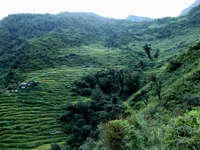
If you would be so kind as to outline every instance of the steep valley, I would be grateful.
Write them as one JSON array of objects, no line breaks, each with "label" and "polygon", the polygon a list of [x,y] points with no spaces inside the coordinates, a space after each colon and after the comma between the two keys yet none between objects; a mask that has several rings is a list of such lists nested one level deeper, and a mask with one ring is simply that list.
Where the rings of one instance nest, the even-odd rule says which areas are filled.
[{"label": "steep valley", "polygon": [[142,149],[154,150],[159,149],[200,149],[199,137],[200,115],[200,43],[200,6],[197,6],[184,16],[173,18],[168,17],[151,21],[136,22],[104,18],[92,13],[63,13],[55,15],[25,14],[10,15],[0,21],[0,141],[0,150],[52,150],[59,149],[66,150],[70,149],[79,150],[91,149],[100,150],[117,149],[121,150]]}]

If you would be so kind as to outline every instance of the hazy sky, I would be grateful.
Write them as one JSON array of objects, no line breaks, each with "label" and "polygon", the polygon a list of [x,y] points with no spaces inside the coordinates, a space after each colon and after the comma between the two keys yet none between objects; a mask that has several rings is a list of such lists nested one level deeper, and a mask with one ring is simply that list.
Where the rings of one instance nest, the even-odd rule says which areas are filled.
[{"label": "hazy sky", "polygon": [[126,18],[129,14],[154,18],[157,18],[169,16],[175,16],[179,15],[182,10],[187,7],[191,5],[196,0],[1,0],[0,5],[0,19],[10,14],[17,13],[49,13],[56,14],[60,12],[68,11],[73,12],[93,12],[98,14],[102,16],[120,19]]}]

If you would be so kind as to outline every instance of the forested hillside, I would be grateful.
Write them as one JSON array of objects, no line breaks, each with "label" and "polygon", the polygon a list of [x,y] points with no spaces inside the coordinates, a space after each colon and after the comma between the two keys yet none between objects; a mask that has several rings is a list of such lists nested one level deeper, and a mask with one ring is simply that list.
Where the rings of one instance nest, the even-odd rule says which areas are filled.
[{"label": "forested hillside", "polygon": [[66,12],[54,15],[48,14],[14,14],[2,19],[0,23],[0,150],[10,149],[27,150],[35,149],[40,150],[86,150],[90,149],[99,150],[118,150],[147,149],[152,150],[159,149],[181,149],[185,150],[194,149],[200,149],[200,106],[200,42],[199,38],[200,28],[200,5],[190,11],[187,15],[175,18],[170,17],[148,21],[136,22],[125,20],[117,20],[102,17],[93,13],[74,13]]}]

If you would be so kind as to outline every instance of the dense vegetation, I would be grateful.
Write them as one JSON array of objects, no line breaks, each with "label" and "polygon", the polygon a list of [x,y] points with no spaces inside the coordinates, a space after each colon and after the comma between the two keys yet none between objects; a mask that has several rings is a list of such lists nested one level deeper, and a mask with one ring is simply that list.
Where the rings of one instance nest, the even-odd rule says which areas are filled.
[{"label": "dense vegetation", "polygon": [[200,19],[200,5],[190,11],[187,15],[176,18],[169,17],[150,21],[136,22],[104,18],[92,13],[72,13],[66,12],[55,15],[47,14],[22,14],[10,15],[0,21],[0,113],[0,149],[49,149],[56,150],[75,149],[86,150],[90,149],[99,150],[166,149],[200,149],[200,108],[200,43],[199,39]]}]

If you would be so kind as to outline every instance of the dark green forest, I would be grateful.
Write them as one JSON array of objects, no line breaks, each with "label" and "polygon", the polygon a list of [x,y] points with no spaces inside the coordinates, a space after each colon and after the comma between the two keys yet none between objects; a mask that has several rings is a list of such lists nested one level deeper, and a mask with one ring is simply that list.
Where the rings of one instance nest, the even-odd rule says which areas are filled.
[{"label": "dark green forest", "polygon": [[10,149],[17,150],[148,150],[200,150],[200,19],[200,6],[196,6],[186,15],[174,18],[169,17],[147,21],[136,22],[128,20],[120,20],[105,18],[93,13],[75,13],[65,12],[58,14],[13,14],[0,20],[0,150],[6,150]]}]

